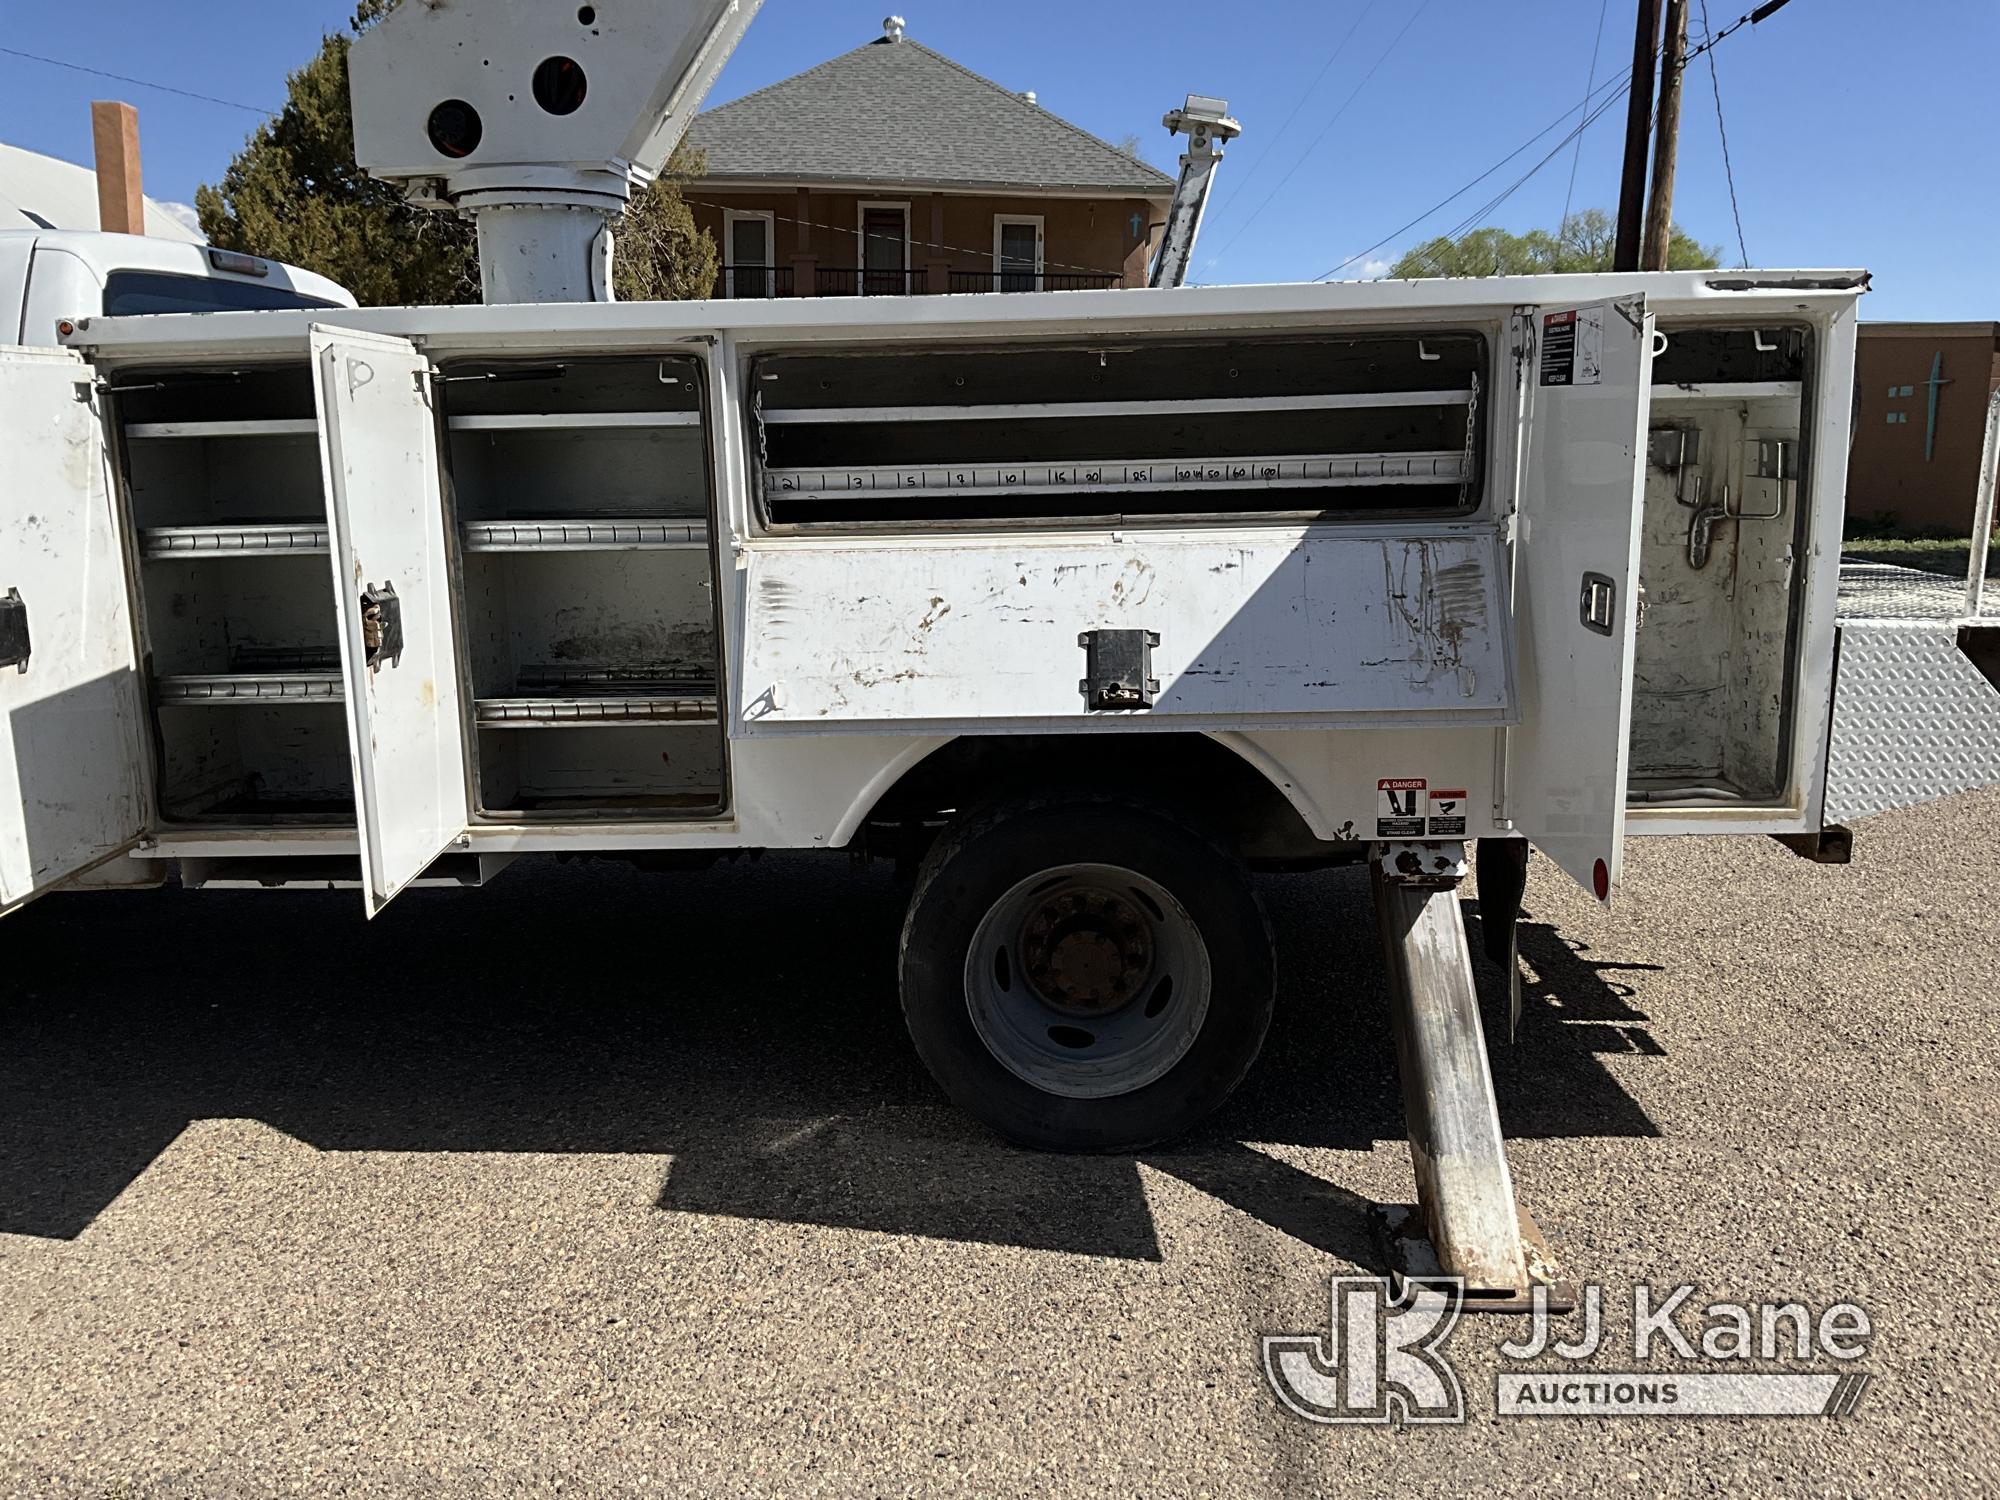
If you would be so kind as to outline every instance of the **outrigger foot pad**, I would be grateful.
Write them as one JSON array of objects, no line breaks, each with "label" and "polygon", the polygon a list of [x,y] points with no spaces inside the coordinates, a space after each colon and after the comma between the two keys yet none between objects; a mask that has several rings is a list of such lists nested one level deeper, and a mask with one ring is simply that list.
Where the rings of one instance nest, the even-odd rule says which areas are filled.
[{"label": "outrigger foot pad", "polygon": [[[1465,1287],[1462,1312],[1525,1314],[1536,1311],[1538,1299],[1548,1314],[1561,1315],[1573,1311],[1578,1301],[1574,1284],[1560,1277],[1559,1268],[1540,1229],[1528,1213],[1517,1206],[1520,1240],[1527,1277],[1526,1284],[1512,1288]],[[1377,1205],[1369,1211],[1370,1226],[1389,1278],[1392,1296],[1401,1299],[1405,1281],[1439,1281],[1447,1277],[1425,1228],[1422,1212],[1416,1205]]]}]

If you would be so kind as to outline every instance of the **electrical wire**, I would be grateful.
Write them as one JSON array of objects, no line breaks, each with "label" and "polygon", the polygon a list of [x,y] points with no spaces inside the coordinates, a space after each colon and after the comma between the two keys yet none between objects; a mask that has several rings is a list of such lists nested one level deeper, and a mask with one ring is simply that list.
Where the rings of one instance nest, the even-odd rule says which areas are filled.
[{"label": "electrical wire", "polygon": [[[1570,107],[1512,151],[1456,190],[1364,249],[1354,254],[1314,279],[1321,281],[1330,279],[1342,270],[1388,244],[1463,196],[1540,141],[1580,109],[1588,106],[1587,100],[1584,105]],[[1629,88],[1630,68],[1600,87],[1600,92],[1610,91],[1607,98],[1599,103],[1596,113],[1588,113],[1580,129],[1596,118],[1603,108],[1621,98]],[[1563,135],[1553,150],[1557,154],[1575,137],[1573,132]]]},{"label": "electrical wire", "polygon": [[1387,59],[1429,7],[1431,0],[1421,0],[1408,19],[1327,123],[1266,197],[1207,263],[1212,266],[1218,262],[1275,199],[1299,168],[1310,158],[1366,87]]},{"label": "electrical wire", "polygon": [[249,105],[146,80],[43,56],[0,45],[0,53],[30,61],[198,101],[244,111],[269,118],[281,111]]},{"label": "electrical wire", "polygon": [[[1527,141],[1453,193],[1365,249],[1353,255],[1313,280],[1323,281],[1394,240],[1458,198],[1520,154],[1575,112],[1573,106]],[[1463,227],[1485,216],[1519,189],[1580,133],[1604,113],[1614,101],[1630,90],[1630,68],[1605,87],[1616,91],[1559,141],[1553,150],[1475,214],[1465,219],[1449,238],[1463,232]],[[1790,0],[1770,0],[1708,37],[1684,56],[1683,65],[1711,51],[1722,41],[1746,25],[1757,24],[1788,4]]]},{"label": "electrical wire", "polygon": [[1455,239],[1477,226],[1551,161],[1573,140],[1579,140],[1588,127],[1619,103],[1629,91],[1629,82],[1615,90],[1593,109],[1542,158],[1498,194],[1487,201],[1445,232],[1443,238]]},{"label": "electrical wire", "polygon": [[[1584,98],[1585,108],[1595,88],[1595,70],[1599,60],[1604,23],[1608,9],[1608,0],[1600,0],[1600,14],[1598,20]],[[1582,142],[1580,134],[1577,141],[1564,202],[1562,218],[1558,226],[1558,232],[1569,217],[1581,155]],[[1704,20],[1704,32],[1708,28]]]},{"label": "electrical wire", "polygon": [[1369,0],[1353,24],[1342,37],[1275,132],[1263,140],[1260,152],[1236,181],[1230,192],[1211,211],[1219,214],[1239,197],[1264,163],[1274,154],[1278,144],[1335,62],[1343,55],[1348,45],[1380,0]]},{"label": "electrical wire", "polygon": [[[1747,269],[1750,265],[1741,219],[1719,85],[1719,76],[1713,54],[1711,49],[1707,54],[1715,105],[1719,136],[1733,218],[1739,245],[1740,264]],[[1710,31],[1710,24],[1706,9],[1706,0],[1700,0],[1704,34]]]}]

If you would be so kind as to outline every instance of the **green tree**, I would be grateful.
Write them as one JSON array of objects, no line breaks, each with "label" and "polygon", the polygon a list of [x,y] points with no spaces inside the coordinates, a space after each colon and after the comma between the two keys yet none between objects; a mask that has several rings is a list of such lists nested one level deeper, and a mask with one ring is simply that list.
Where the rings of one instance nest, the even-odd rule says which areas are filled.
[{"label": "green tree", "polygon": [[[1589,209],[1569,215],[1555,233],[1538,229],[1517,235],[1495,226],[1474,230],[1455,239],[1440,236],[1411,249],[1398,260],[1388,273],[1391,278],[1592,272],[1612,270],[1616,237],[1614,221],[1603,209]],[[1712,269],[1720,264],[1720,247],[1704,246],[1676,225],[1669,242],[1669,269]]]},{"label": "green tree", "polygon": [[[348,86],[348,53],[354,35],[379,21],[398,0],[360,0],[349,31],[326,36],[315,59],[289,78],[286,108],[252,134],[217,185],[200,187],[195,198],[203,232],[212,244],[306,267],[345,285],[363,306],[476,302],[480,296],[475,237],[471,223],[450,213],[416,208],[396,186],[369,179],[355,163]],[[620,297],[680,298],[710,294],[719,260],[712,236],[696,227],[680,190],[684,181],[702,170],[698,155],[678,153],[658,182],[638,195],[615,227],[619,247],[613,275]]]},{"label": "green tree", "polygon": [[688,181],[703,174],[706,164],[702,152],[683,143],[675,150],[663,172],[648,189],[635,194],[625,213],[614,224],[613,282],[617,298],[628,301],[683,300],[713,296],[722,261],[713,235],[698,226],[682,191]]}]

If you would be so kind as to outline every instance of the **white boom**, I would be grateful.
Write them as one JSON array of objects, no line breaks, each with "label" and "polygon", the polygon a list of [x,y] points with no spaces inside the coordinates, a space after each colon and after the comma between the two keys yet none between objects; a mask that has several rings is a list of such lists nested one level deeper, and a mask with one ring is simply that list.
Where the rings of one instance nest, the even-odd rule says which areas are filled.
[{"label": "white boom", "polygon": [[1171,134],[1189,136],[1189,146],[1181,158],[1180,173],[1168,213],[1165,231],[1148,283],[1154,287],[1177,287],[1186,279],[1216,169],[1224,156],[1221,145],[1241,135],[1240,123],[1228,116],[1226,100],[1190,94],[1182,107],[1169,112],[1162,121]]},{"label": "white boom", "polygon": [[642,3],[522,6],[502,0],[462,0],[453,5],[402,5],[355,41],[350,63],[357,160],[372,176],[400,183],[414,202],[469,213],[478,226],[484,300],[489,303],[611,301],[609,221],[663,168],[763,0],[646,0]]}]

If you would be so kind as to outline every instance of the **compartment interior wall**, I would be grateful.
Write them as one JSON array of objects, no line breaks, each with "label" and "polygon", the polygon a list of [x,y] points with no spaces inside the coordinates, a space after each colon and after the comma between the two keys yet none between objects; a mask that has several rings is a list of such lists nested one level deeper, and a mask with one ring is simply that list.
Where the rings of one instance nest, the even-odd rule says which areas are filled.
[{"label": "compartment interior wall", "polygon": [[703,516],[708,508],[704,437],[699,427],[462,429],[450,433],[453,487],[459,519],[559,519],[601,516]]},{"label": "compartment interior wall", "polygon": [[274,706],[240,705],[163,706],[158,713],[161,813],[169,821],[288,819],[348,823],[353,821],[353,792],[344,711],[338,703]]},{"label": "compartment interior wall", "polygon": [[477,697],[509,696],[516,692],[522,668],[546,667],[712,679],[716,653],[709,552],[702,550],[636,550],[617,552],[474,553],[463,558],[464,624]]},{"label": "compartment interior wall", "polygon": [[[1678,399],[1655,399],[1649,424],[1654,433],[1669,427],[1698,433],[1699,459],[1676,474],[1648,461],[1640,557],[1644,612],[1636,640],[1630,778],[1633,797],[1650,805],[1712,805],[1718,800],[1770,801],[1784,791],[1795,591],[1804,579],[1791,560],[1810,493],[1807,473],[1785,481],[1758,477],[1758,441],[1783,438],[1797,464],[1803,407],[1796,383],[1804,374],[1805,351],[1794,337],[1789,351],[1755,351],[1748,330],[1685,341],[1708,359],[1656,367],[1655,388],[1691,385]],[[1706,566],[1692,566],[1688,545],[1697,481],[1703,501],[1718,500],[1727,487],[1729,508],[1751,514],[1715,523]],[[1710,398],[1696,394],[1700,385],[1749,380],[1765,388]],[[1782,509],[1773,519],[1752,517]]]},{"label": "compartment interior wall", "polygon": [[212,436],[208,437],[127,437],[126,470],[135,527],[144,530],[160,527],[296,521],[319,523],[325,516],[319,448],[314,434]]},{"label": "compartment interior wall", "polygon": [[715,727],[661,724],[624,727],[548,728],[480,732],[477,737],[481,809],[490,814],[512,812],[620,815],[639,809],[671,817],[720,809],[723,783],[722,744]]},{"label": "compartment interior wall", "polygon": [[324,554],[245,558],[160,558],[148,560],[141,575],[154,673],[161,676],[271,670],[283,667],[332,670],[338,668],[338,642],[330,568]]}]

